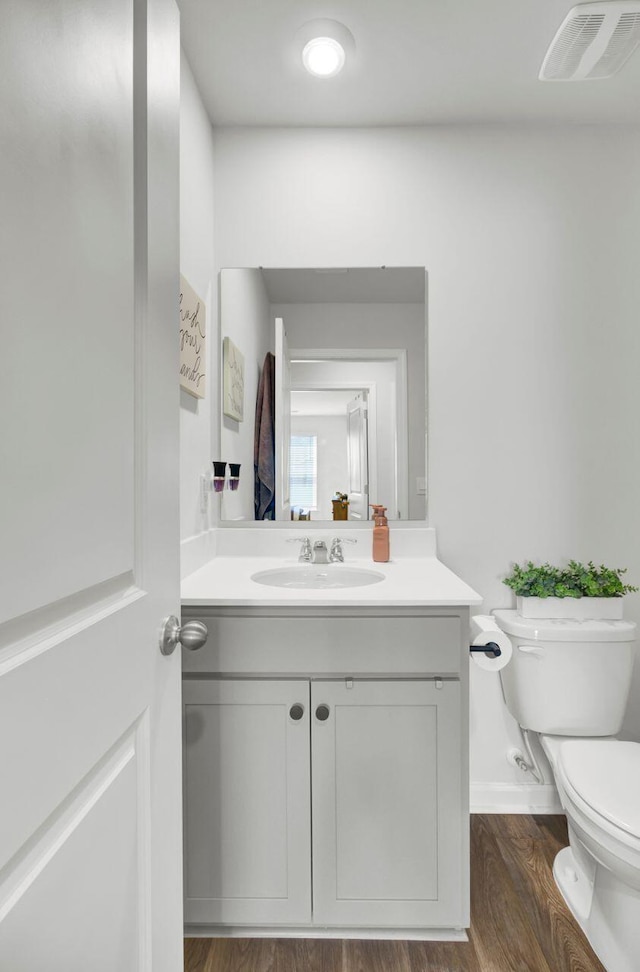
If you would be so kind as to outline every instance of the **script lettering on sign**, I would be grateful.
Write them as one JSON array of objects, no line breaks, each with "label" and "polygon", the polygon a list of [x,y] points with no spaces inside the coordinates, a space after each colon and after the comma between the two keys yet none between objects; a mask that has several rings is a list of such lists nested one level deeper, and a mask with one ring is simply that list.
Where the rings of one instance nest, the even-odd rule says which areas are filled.
[{"label": "script lettering on sign", "polygon": [[180,386],[187,392],[197,398],[205,398],[206,329],[206,305],[181,274],[181,282],[179,304],[180,373]]}]

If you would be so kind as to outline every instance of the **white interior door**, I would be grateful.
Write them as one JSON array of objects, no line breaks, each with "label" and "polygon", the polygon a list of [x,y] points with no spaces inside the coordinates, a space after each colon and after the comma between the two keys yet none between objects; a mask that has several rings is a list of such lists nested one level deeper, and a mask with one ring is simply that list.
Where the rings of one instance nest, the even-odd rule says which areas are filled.
[{"label": "white interior door", "polygon": [[276,520],[290,520],[290,451],[291,429],[291,357],[283,319],[275,318],[275,356],[276,360],[275,395],[276,472],[276,491],[275,502]]},{"label": "white interior door", "polygon": [[157,647],[161,617],[179,613],[177,484],[178,384],[177,370],[179,55],[179,22],[174,0],[9,0],[2,5],[0,114],[2,195],[0,278],[3,349],[0,359],[3,577],[0,587],[0,969],[15,972],[175,972],[182,968],[181,893],[180,652],[164,658]]},{"label": "white interior door", "polygon": [[367,404],[365,394],[360,392],[356,398],[347,404],[347,438],[349,493],[349,519],[358,520],[367,520],[369,511],[368,440]]}]

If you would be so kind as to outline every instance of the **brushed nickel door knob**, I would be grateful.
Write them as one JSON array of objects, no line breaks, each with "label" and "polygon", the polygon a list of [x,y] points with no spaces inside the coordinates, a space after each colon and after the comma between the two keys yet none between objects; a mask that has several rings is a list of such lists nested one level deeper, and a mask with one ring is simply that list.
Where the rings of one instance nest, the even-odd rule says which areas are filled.
[{"label": "brushed nickel door knob", "polygon": [[181,626],[177,617],[170,616],[163,621],[160,634],[160,650],[163,655],[171,655],[178,644],[191,651],[199,649],[207,642],[208,630],[204,623],[196,620],[188,622]]}]

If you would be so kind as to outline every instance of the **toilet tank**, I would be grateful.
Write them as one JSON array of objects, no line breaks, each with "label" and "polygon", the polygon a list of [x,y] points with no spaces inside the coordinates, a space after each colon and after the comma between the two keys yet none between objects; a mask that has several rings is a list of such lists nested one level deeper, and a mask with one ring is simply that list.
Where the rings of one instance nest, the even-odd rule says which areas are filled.
[{"label": "toilet tank", "polygon": [[523,728],[549,734],[577,736],[605,736],[617,734],[622,724],[631,683],[636,625],[625,621],[592,621],[525,619],[513,611],[495,611],[494,616],[498,625],[510,638],[513,648],[513,657],[500,672],[505,702],[510,713]]}]

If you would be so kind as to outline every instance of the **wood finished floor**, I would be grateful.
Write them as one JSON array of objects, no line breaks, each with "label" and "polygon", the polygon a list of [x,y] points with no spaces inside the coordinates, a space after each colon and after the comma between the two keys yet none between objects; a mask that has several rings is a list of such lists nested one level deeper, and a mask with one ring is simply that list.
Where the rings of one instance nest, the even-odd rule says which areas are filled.
[{"label": "wood finished floor", "polygon": [[185,972],[605,972],[567,908],[552,878],[552,862],[558,850],[569,843],[564,816],[473,815],[471,830],[471,926],[468,943],[341,941],[256,939],[188,939],[185,943]]}]

